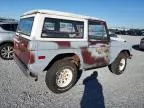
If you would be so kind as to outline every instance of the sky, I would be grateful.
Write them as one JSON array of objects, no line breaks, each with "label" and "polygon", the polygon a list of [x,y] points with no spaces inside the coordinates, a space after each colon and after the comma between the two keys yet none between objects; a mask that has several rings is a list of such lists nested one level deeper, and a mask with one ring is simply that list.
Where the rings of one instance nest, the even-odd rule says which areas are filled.
[{"label": "sky", "polygon": [[144,0],[1,0],[0,3],[0,16],[14,18],[19,20],[20,16],[25,12],[36,9],[46,9],[60,11],[73,13],[90,16],[95,17],[106,20],[107,23],[109,28],[113,27],[130,28],[143,28],[144,30]]}]

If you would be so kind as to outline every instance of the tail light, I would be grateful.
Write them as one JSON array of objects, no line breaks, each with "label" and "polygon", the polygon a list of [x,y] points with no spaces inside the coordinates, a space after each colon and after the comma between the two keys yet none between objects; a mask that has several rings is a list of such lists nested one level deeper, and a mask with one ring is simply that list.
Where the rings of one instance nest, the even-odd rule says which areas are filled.
[{"label": "tail light", "polygon": [[35,58],[34,54],[30,51],[29,54],[29,60],[28,64],[33,64],[35,62]]}]

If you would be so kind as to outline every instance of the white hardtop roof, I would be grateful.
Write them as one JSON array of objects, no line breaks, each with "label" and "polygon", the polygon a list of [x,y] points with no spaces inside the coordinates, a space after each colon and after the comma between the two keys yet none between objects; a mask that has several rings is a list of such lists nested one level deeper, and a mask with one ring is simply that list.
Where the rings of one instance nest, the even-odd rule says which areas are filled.
[{"label": "white hardtop roof", "polygon": [[22,15],[23,16],[34,14],[39,13],[45,14],[56,15],[60,16],[73,17],[85,19],[96,20],[105,21],[103,20],[98,18],[87,16],[76,14],[65,12],[58,11],[48,10],[44,10],[41,9],[37,10],[32,10],[27,12]]}]

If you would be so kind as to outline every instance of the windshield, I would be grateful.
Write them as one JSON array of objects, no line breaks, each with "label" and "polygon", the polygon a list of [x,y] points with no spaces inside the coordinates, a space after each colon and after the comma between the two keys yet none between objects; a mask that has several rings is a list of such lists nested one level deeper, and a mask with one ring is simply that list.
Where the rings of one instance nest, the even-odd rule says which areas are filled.
[{"label": "windshield", "polygon": [[31,18],[26,18],[20,19],[20,21],[18,27],[17,32],[30,36],[31,34],[32,27],[33,25],[34,17],[29,17]]}]

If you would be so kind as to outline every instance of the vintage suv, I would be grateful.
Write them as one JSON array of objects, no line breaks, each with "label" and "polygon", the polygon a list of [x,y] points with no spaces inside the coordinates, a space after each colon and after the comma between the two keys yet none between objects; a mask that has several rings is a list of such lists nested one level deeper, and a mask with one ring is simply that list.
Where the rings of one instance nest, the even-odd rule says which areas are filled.
[{"label": "vintage suv", "polygon": [[47,71],[45,78],[45,82],[50,90],[55,93],[60,93],[64,92],[68,90],[75,84],[77,80],[77,76],[79,75],[79,70],[82,70],[98,68],[108,66],[111,72],[117,74],[117,75],[122,74],[125,69],[127,61],[127,58],[131,58],[131,46],[126,42],[114,41],[110,40],[106,23],[105,21],[95,18],[91,17],[68,13],[55,11],[45,10],[35,10],[22,14],[14,40],[14,58],[16,62],[19,66],[21,70],[25,73],[25,75],[34,77],[37,79],[39,73],[43,71]]}]

